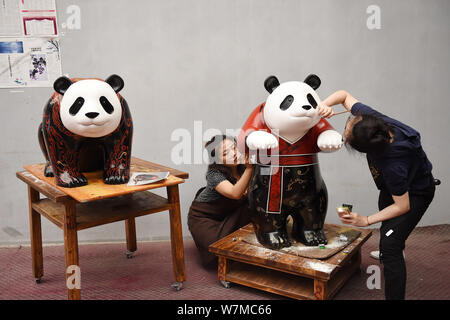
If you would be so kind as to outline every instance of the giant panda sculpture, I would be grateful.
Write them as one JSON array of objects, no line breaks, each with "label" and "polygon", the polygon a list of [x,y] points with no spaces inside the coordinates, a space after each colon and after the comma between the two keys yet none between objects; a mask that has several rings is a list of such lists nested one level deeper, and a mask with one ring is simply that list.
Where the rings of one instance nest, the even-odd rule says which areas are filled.
[{"label": "giant panda sculpture", "polygon": [[118,93],[124,86],[124,80],[119,75],[112,75],[104,81],[99,79],[70,79],[64,76],[57,79],[53,85],[55,92],[49,100],[44,109],[43,120],[39,127],[38,134],[41,149],[46,159],[44,173],[46,177],[55,176],[56,184],[63,187],[76,187],[86,185],[88,182],[85,176],[81,173],[80,160],[82,156],[89,158],[90,155],[80,154],[85,150],[84,146],[88,144],[98,145],[103,154],[102,161],[103,176],[105,184],[122,184],[128,182],[130,175],[130,167],[133,126],[132,118],[126,100]]},{"label": "giant panda sculpture", "polygon": [[317,153],[321,151],[330,152],[337,150],[343,145],[342,136],[325,120],[318,115],[319,97],[315,90],[321,85],[320,77],[310,74],[303,82],[293,81],[280,84],[275,76],[268,77],[263,85],[270,94],[265,102],[254,109],[242,128],[238,142],[239,146],[257,158],[248,193],[251,216],[257,238],[262,245],[274,249],[290,246],[291,240],[287,232],[286,221],[289,215],[293,218],[292,238],[309,246],[314,246],[328,243],[323,229],[327,208],[327,189],[320,172]]}]

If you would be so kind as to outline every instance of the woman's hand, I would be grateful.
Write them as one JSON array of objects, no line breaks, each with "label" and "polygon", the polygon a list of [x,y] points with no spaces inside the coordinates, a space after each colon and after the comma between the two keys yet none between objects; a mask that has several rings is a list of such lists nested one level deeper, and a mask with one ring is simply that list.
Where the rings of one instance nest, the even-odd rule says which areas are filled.
[{"label": "woman's hand", "polygon": [[359,227],[365,227],[369,226],[368,217],[366,216],[362,216],[355,212],[351,212],[347,211],[343,214],[339,214],[339,217],[342,223],[346,224],[350,224]]},{"label": "woman's hand", "polygon": [[318,112],[319,116],[323,117],[324,118],[329,118],[333,116],[334,114],[334,113],[333,109],[329,105],[322,101],[319,105],[318,108]]},{"label": "woman's hand", "polygon": [[245,158],[244,163],[247,170],[247,168],[249,169],[253,169],[253,165],[250,161],[249,157],[249,153],[248,152],[245,156]]}]

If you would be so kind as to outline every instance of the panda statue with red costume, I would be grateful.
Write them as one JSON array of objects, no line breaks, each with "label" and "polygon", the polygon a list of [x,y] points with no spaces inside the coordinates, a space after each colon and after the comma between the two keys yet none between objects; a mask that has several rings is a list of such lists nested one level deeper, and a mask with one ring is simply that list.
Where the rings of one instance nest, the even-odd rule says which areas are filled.
[{"label": "panda statue with red costume", "polygon": [[132,117],[125,99],[117,93],[124,87],[124,80],[119,75],[112,75],[104,81],[99,79],[70,79],[64,76],[57,79],[53,85],[55,92],[49,100],[44,110],[43,120],[39,127],[38,136],[41,148],[47,161],[45,166],[44,173],[46,177],[55,176],[57,185],[64,187],[76,187],[88,184],[86,177],[81,173],[80,162],[83,157],[88,158],[93,155],[81,153],[85,150],[84,146],[89,144],[98,146],[102,155],[102,160],[97,169],[103,169],[104,182],[108,184],[122,184],[128,182],[130,175],[131,148],[133,131]]},{"label": "panda statue with red costume", "polygon": [[249,117],[241,130],[238,143],[241,148],[249,152],[255,166],[248,193],[251,216],[257,238],[262,245],[274,249],[291,246],[291,241],[287,232],[287,219],[289,215],[293,218],[292,237],[310,247],[328,243],[323,229],[327,208],[327,189],[320,173],[317,153],[321,151],[330,152],[340,149],[343,143],[342,136],[325,120],[318,115],[319,97],[315,90],[321,85],[320,77],[310,74],[303,82],[291,81],[280,84],[275,76],[268,77],[263,85],[270,94],[265,102],[258,106]]}]

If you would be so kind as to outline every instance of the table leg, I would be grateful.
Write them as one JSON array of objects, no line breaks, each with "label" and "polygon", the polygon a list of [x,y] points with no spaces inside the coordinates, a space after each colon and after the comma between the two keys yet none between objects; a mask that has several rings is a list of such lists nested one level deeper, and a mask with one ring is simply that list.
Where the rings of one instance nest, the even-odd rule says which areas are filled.
[{"label": "table leg", "polygon": [[74,199],[64,203],[65,207],[64,224],[64,243],[65,251],[66,273],[66,282],[68,293],[68,300],[81,300],[80,291],[81,287],[80,283],[78,245],[76,223],[76,208]]},{"label": "table leg", "polygon": [[168,186],[167,189],[168,198],[171,205],[171,209],[169,210],[170,216],[170,233],[171,239],[172,259],[174,275],[176,281],[180,283],[186,280],[185,270],[184,255],[183,241],[180,208],[179,194],[178,185],[174,185],[172,186]]},{"label": "table leg", "polygon": [[328,293],[327,282],[316,279],[314,281],[314,293],[315,299],[320,300],[326,300],[328,296]]},{"label": "table leg", "polygon": [[28,186],[29,213],[30,227],[30,240],[31,246],[32,264],[32,268],[33,274],[37,283],[40,283],[41,279],[43,275],[43,263],[42,242],[41,217],[39,213],[32,209],[32,203],[38,201],[40,198],[39,192],[32,188],[33,187]]},{"label": "table leg", "polygon": [[127,246],[127,250],[126,254],[127,258],[131,258],[133,253],[137,250],[136,229],[135,222],[135,218],[130,218],[126,220],[125,219],[126,238]]},{"label": "table leg", "polygon": [[229,269],[230,261],[224,257],[222,256],[218,256],[218,278],[219,280],[225,288],[230,288],[230,282],[226,281],[226,274],[228,273]]}]

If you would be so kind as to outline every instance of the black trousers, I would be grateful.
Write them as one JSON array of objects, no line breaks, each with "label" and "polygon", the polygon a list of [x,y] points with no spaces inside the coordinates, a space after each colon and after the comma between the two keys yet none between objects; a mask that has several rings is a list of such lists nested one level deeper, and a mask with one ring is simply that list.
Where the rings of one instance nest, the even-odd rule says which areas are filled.
[{"label": "black trousers", "polygon": [[[386,300],[405,300],[405,295],[407,274],[403,251],[405,247],[405,242],[424,214],[433,199],[435,190],[434,183],[429,189],[419,194],[409,194],[410,202],[410,211],[399,216],[382,222],[380,230],[380,259],[384,267],[385,287],[385,296]],[[378,207],[381,210],[394,203],[392,196],[389,192],[382,190],[379,196]]]}]

